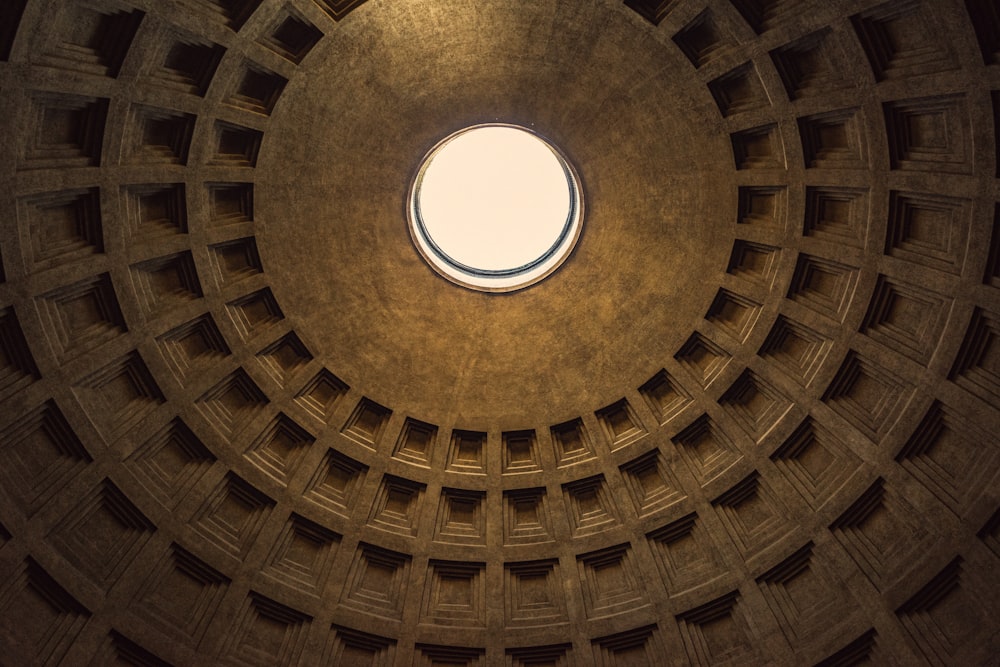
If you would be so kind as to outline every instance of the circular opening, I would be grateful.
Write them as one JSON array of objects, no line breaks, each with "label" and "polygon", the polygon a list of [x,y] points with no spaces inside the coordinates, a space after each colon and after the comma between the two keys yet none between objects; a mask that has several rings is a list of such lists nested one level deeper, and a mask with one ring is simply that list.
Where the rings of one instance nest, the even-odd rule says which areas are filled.
[{"label": "circular opening", "polygon": [[556,149],[528,129],[510,125],[481,125],[461,130],[443,140],[425,156],[411,189],[409,207],[410,230],[419,251],[439,274],[459,284],[484,291],[510,291],[534,284],[554,271],[570,253],[579,237],[582,209],[578,179],[569,164]]}]

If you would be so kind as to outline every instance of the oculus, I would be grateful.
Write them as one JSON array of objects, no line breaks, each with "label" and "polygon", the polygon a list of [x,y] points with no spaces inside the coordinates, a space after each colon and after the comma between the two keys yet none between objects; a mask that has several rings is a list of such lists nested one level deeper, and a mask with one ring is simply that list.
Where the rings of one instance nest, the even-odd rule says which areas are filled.
[{"label": "oculus", "polygon": [[447,137],[426,154],[410,188],[408,204],[409,231],[419,252],[439,274],[459,285],[486,292],[509,292],[532,285],[554,272],[571,253],[579,237],[582,223],[582,201],[578,177],[561,152],[528,128],[504,124],[470,126]]}]

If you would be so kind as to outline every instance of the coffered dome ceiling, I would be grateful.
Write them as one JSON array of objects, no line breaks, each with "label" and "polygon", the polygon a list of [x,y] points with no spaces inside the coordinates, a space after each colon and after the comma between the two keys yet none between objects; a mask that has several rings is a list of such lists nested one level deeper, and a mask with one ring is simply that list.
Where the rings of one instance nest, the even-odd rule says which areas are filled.
[{"label": "coffered dome ceiling", "polygon": [[[1000,11],[991,0],[510,0],[491,2],[420,0],[6,0],[0,7],[0,112],[4,117],[0,236],[0,645],[10,664],[355,665],[985,664],[997,658],[1000,609],[1000,192],[996,135],[1000,108]],[[585,200],[585,231],[565,265],[537,285],[504,295],[467,290],[437,275],[416,251],[407,229],[407,192],[422,158],[439,140],[467,126],[494,122],[524,125],[558,146],[579,173]]]}]

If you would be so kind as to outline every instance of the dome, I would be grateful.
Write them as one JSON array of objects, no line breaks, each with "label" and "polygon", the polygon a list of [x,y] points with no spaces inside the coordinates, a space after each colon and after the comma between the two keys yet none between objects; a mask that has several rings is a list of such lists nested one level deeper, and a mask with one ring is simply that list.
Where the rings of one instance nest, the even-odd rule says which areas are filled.
[{"label": "dome", "polygon": [[[992,0],[422,0],[6,0],[0,7],[0,106],[4,113],[0,261],[0,649],[12,665],[722,665],[989,664],[1000,651],[1000,150],[1000,12]],[[520,127],[550,145],[571,187],[569,246],[525,285],[476,289],[436,268],[410,226],[422,162],[444,139],[476,126]],[[546,243],[524,263],[551,258]]]}]

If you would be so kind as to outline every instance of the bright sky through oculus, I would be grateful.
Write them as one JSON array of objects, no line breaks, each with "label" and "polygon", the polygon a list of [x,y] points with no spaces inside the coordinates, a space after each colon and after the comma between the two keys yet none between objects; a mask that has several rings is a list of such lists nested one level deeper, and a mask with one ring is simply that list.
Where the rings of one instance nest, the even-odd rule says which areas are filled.
[{"label": "bright sky through oculus", "polygon": [[415,224],[415,239],[422,253],[439,271],[463,284],[488,290],[506,291],[535,282],[555,268],[568,255],[578,235],[580,214],[578,185],[565,160],[544,141],[527,130],[507,125],[485,125],[461,131],[438,145],[426,158],[411,195],[411,225]]}]

